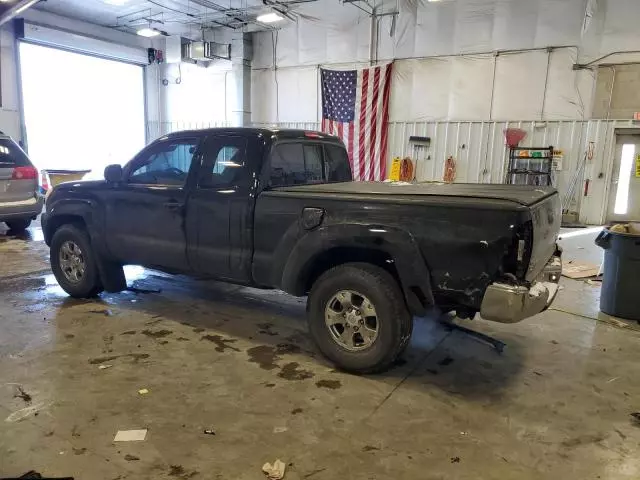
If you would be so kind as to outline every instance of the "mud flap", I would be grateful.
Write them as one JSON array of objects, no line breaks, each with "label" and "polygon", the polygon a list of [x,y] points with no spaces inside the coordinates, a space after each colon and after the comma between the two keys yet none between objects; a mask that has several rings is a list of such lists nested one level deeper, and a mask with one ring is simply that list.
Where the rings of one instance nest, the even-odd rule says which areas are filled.
[{"label": "mud flap", "polygon": [[104,290],[109,293],[117,293],[126,290],[127,286],[124,271],[122,266],[116,263],[104,260],[101,256],[97,256],[96,261]]}]

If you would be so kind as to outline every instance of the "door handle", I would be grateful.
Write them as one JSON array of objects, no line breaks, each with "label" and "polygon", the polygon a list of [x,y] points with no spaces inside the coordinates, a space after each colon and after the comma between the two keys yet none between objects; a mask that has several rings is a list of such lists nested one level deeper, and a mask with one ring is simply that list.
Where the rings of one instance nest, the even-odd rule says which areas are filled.
[{"label": "door handle", "polygon": [[164,202],[164,207],[169,210],[173,211],[177,211],[182,209],[184,207],[184,203],[176,201],[169,201],[165,203]]}]

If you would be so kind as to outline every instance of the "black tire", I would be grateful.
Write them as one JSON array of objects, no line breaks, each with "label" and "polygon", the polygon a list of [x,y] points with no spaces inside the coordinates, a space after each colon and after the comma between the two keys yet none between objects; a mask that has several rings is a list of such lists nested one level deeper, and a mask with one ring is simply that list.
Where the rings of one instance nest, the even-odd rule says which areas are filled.
[{"label": "black tire", "polygon": [[30,225],[32,220],[28,218],[26,219],[20,219],[10,220],[5,222],[10,231],[18,233],[24,232]]},{"label": "black tire", "polygon": [[[413,320],[407,308],[404,297],[398,283],[391,274],[379,267],[364,263],[349,263],[334,268],[326,272],[317,279],[313,286],[308,299],[308,318],[310,334],[321,352],[340,368],[353,373],[372,373],[381,371],[389,367],[406,347],[412,334]],[[335,340],[325,321],[325,311],[327,305],[338,292],[345,290],[350,290],[360,293],[369,299],[376,311],[377,338],[364,350],[352,351],[342,346]]]},{"label": "black tire", "polygon": [[[94,253],[89,236],[85,230],[75,225],[68,224],[62,226],[56,230],[51,242],[50,253],[50,261],[52,270],[59,284],[71,297],[78,298],[90,298],[94,297],[103,291],[96,262],[94,257]],[[60,262],[60,251],[63,245],[69,241],[73,242],[80,248],[85,266],[84,273],[81,279],[76,282],[72,282],[65,274],[62,269]]]}]

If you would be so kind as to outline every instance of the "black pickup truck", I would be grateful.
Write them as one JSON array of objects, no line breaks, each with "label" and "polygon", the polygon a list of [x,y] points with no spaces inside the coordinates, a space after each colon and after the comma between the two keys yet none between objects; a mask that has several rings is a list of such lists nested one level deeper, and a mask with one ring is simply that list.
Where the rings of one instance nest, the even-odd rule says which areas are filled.
[{"label": "black pickup truck", "polygon": [[358,373],[384,369],[404,350],[411,336],[414,316],[421,316],[434,306],[468,318],[479,312],[485,320],[516,322],[545,310],[557,293],[561,267],[556,242],[560,224],[560,200],[555,189],[520,186],[465,184],[404,184],[353,182],[347,153],[338,138],[312,131],[228,128],[173,133],[154,141],[125,166],[113,165],[106,168],[104,181],[71,182],[57,186],[49,196],[42,222],[53,271],[60,285],[72,297],[89,297],[126,288],[122,265],[137,264],[168,272],[213,278],[255,287],[280,289],[295,296],[307,296],[309,330],[320,350],[341,368]]}]

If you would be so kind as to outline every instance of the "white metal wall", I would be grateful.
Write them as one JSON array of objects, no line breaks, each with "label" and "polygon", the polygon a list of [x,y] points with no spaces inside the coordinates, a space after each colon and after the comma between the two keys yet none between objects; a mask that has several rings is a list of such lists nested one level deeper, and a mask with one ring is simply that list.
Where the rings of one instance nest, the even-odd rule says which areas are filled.
[{"label": "white metal wall", "polygon": [[[568,210],[579,213],[580,222],[591,224],[604,223],[610,187],[616,129],[639,127],[630,120],[593,120],[587,121],[533,122],[529,121],[494,122],[394,122],[389,124],[389,141],[388,162],[395,156],[416,158],[417,168],[416,177],[417,181],[442,181],[445,161],[449,155],[456,159],[457,173],[456,182],[483,183],[503,183],[508,155],[503,132],[507,128],[521,128],[527,132],[527,136],[520,144],[525,147],[537,147],[552,146],[563,151],[562,168],[555,173],[555,184],[564,197],[592,142],[592,154],[579,174],[575,191]],[[413,135],[431,138],[431,144],[427,152],[416,152],[408,140]],[[284,128],[319,129],[318,122],[293,122],[264,125]],[[589,180],[588,192],[585,196],[585,180]]]},{"label": "white metal wall", "polygon": [[146,128],[147,140],[150,142],[164,135],[174,132],[189,130],[198,130],[212,128],[218,128],[231,127],[233,123],[222,121],[215,122],[199,121],[187,121],[165,122],[160,122],[154,121],[152,122],[147,122]]},{"label": "white metal wall", "polygon": [[574,70],[573,66],[613,52],[623,52],[605,58],[606,62],[638,62],[640,34],[636,20],[640,14],[640,2],[635,0],[453,0],[436,2],[424,0],[384,0],[375,2],[383,12],[398,11],[398,15],[381,17],[375,22],[350,3],[321,1],[300,5],[300,19],[280,30],[254,33],[252,120],[259,122],[319,121],[318,67],[349,69],[374,63],[395,60],[389,114],[390,121],[502,121],[514,118],[556,121],[589,119],[596,74],[590,70]]}]

